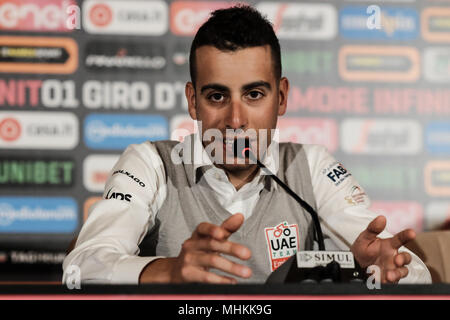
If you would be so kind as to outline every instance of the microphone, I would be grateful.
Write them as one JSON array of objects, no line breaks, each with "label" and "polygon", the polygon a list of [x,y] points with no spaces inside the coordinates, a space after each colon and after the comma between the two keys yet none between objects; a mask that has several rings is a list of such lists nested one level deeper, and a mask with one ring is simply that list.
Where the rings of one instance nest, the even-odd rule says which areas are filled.
[{"label": "microphone", "polygon": [[321,226],[317,212],[273,173],[262,163],[256,158],[251,149],[250,143],[248,138],[239,138],[234,141],[233,146],[234,156],[245,159],[248,158],[254,162],[292,197],[311,215],[314,225],[315,233],[318,241],[319,251],[306,251],[298,252],[290,258],[270,275],[265,283],[314,282],[338,282],[361,281],[365,278],[365,274],[354,258],[351,251],[346,252],[340,251],[325,251],[325,245]]}]

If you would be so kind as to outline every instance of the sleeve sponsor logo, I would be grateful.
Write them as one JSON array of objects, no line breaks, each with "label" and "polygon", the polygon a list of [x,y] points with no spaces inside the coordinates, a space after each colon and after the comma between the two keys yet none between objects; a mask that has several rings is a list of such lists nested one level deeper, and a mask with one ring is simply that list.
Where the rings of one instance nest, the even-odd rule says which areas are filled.
[{"label": "sleeve sponsor logo", "polygon": [[450,224],[450,202],[442,201],[435,201],[428,204],[426,208],[425,223],[425,230],[437,230],[446,225]]},{"label": "sleeve sponsor logo", "polygon": [[167,63],[163,46],[153,43],[140,44],[129,42],[112,42],[96,41],[87,43],[86,55],[84,61],[87,69],[91,71],[105,71],[105,70],[117,72],[124,71],[128,72],[135,71],[139,72],[160,71],[165,69]]},{"label": "sleeve sponsor logo", "polygon": [[351,175],[345,167],[340,163],[336,161],[335,161],[320,172],[324,175],[337,187]]},{"label": "sleeve sponsor logo", "polygon": [[168,29],[168,7],[166,2],[157,0],[153,1],[129,1],[121,0],[111,1],[87,0],[83,2],[83,27],[88,33],[99,34],[139,35],[158,36],[165,34]]},{"label": "sleeve sponsor logo", "polygon": [[378,214],[384,215],[387,219],[387,223],[386,230],[393,234],[397,233],[407,228],[411,228],[417,232],[421,232],[423,229],[423,225],[424,215],[423,208],[420,203],[414,202],[400,201],[398,202],[374,202],[370,208],[370,210]]},{"label": "sleeve sponsor logo", "polygon": [[120,174],[128,176],[131,180],[135,181],[139,186],[144,187],[145,187],[145,183],[140,180],[139,178],[134,176],[134,174],[128,172],[128,171],[121,169],[120,169],[113,172],[112,175]]},{"label": "sleeve sponsor logo", "polygon": [[274,227],[269,227],[264,229],[265,234],[267,242],[268,252],[269,256],[269,260],[271,267],[271,271],[275,270],[291,257],[292,255],[296,254],[299,247],[299,237],[298,228],[297,224],[290,225],[285,221]]},{"label": "sleeve sponsor logo", "polygon": [[367,195],[366,194],[362,188],[358,186],[353,186],[349,195],[345,197],[346,202],[351,205],[356,205],[365,204],[367,199]]},{"label": "sleeve sponsor logo", "polygon": [[422,129],[419,123],[414,120],[407,120],[401,119],[397,120],[381,119],[348,119],[343,121],[341,128],[341,146],[344,151],[351,154],[390,155],[410,155],[417,154],[421,151],[422,145]]},{"label": "sleeve sponsor logo", "polygon": [[450,43],[450,8],[446,7],[430,7],[423,9],[421,18],[422,32],[423,38],[428,41],[431,42]]},{"label": "sleeve sponsor logo", "polygon": [[275,31],[279,39],[314,40],[329,40],[335,38],[337,31],[337,13],[335,8],[330,4],[308,4],[288,3],[266,2],[262,2],[257,4],[256,8],[272,22]]},{"label": "sleeve sponsor logo", "polygon": [[432,122],[427,125],[426,131],[426,146],[429,153],[436,154],[442,154],[446,155],[450,154],[450,122]]},{"label": "sleeve sponsor logo", "polygon": [[211,12],[218,9],[230,7],[237,3],[232,3],[224,1],[174,1],[171,5],[170,11],[171,21],[171,30],[173,34],[180,36],[193,36],[202,24],[207,21]]},{"label": "sleeve sponsor logo", "polygon": [[79,143],[78,119],[74,114],[65,112],[6,112],[0,111],[0,149],[32,149],[69,150],[75,148]]},{"label": "sleeve sponsor logo", "polygon": [[371,40],[413,40],[418,37],[419,29],[419,17],[417,11],[411,8],[381,7],[380,17],[381,29],[369,29],[367,26],[367,21],[369,17],[366,6],[347,6],[340,10],[340,32],[344,38],[352,39]]},{"label": "sleeve sponsor logo", "polygon": [[114,166],[117,162],[119,158],[119,155],[108,155],[92,154],[87,156],[84,160],[83,165],[83,182],[84,186],[88,191],[93,192],[104,192],[105,184]]},{"label": "sleeve sponsor logo", "polygon": [[329,151],[333,152],[337,149],[338,143],[337,139],[338,135],[338,131],[336,122],[330,119],[312,118],[280,118],[277,125],[279,130],[280,138],[280,142],[288,142],[310,144],[318,144],[326,146]]},{"label": "sleeve sponsor logo", "polygon": [[407,82],[413,82],[419,79],[420,73],[420,56],[418,50],[412,47],[388,46],[364,46],[348,45],[341,48],[339,52],[339,73],[342,79],[349,81]]},{"label": "sleeve sponsor logo", "polygon": [[[426,80],[431,82],[446,83],[450,83],[450,48],[440,47],[435,47],[431,48],[425,48],[424,55],[424,67],[423,65],[424,75]],[[449,22],[450,24],[450,17]]]},{"label": "sleeve sponsor logo", "polygon": [[74,232],[78,224],[78,209],[76,201],[73,198],[59,197],[52,198],[48,197],[0,197],[0,232],[5,233],[70,233]]},{"label": "sleeve sponsor logo", "polygon": [[68,0],[41,0],[37,1],[33,0],[0,0],[0,30],[48,32],[50,31],[63,32],[72,31],[72,29],[67,27],[67,21],[71,18],[69,14],[71,6],[76,5],[76,1]]},{"label": "sleeve sponsor logo", "polygon": [[424,171],[425,185],[427,193],[431,196],[442,197],[450,197],[450,161],[431,161],[426,164]]},{"label": "sleeve sponsor logo", "polygon": [[55,38],[33,37],[22,37],[0,36],[0,72],[13,73],[32,73],[55,74],[68,74],[72,73],[77,69],[78,63],[78,47],[76,41],[70,38]]},{"label": "sleeve sponsor logo", "polygon": [[127,202],[131,202],[132,195],[114,191],[113,188],[110,188],[105,196],[105,199],[113,199],[122,200]]},{"label": "sleeve sponsor logo", "polygon": [[10,188],[17,187],[21,188],[28,187],[43,187],[47,188],[52,187],[71,187],[74,183],[75,162],[71,160],[41,159],[13,158],[10,157],[6,158],[1,157],[0,160],[0,188]]},{"label": "sleeve sponsor logo", "polygon": [[92,149],[107,149],[120,150],[125,149],[128,145],[141,143],[150,140],[164,140],[169,138],[167,118],[162,116],[138,115],[91,114],[85,118],[84,127],[84,140],[86,145]]}]

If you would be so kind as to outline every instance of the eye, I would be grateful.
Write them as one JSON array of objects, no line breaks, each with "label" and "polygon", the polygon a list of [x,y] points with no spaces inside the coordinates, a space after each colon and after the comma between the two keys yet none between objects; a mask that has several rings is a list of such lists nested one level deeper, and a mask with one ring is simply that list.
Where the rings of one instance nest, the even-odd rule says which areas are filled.
[{"label": "eye", "polygon": [[247,96],[252,100],[256,100],[261,98],[263,97],[263,93],[262,93],[258,91],[253,91],[249,92]]},{"label": "eye", "polygon": [[222,102],[224,99],[224,95],[220,93],[214,93],[212,94],[207,98],[213,102]]}]

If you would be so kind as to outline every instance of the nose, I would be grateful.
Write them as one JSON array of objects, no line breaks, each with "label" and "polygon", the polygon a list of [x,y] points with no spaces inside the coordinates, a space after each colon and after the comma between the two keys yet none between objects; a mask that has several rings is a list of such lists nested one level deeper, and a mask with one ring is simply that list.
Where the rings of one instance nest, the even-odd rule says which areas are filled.
[{"label": "nose", "polygon": [[236,130],[240,129],[244,130],[247,128],[248,124],[248,119],[246,110],[241,101],[232,101],[229,107],[228,108],[225,120],[226,128]]}]

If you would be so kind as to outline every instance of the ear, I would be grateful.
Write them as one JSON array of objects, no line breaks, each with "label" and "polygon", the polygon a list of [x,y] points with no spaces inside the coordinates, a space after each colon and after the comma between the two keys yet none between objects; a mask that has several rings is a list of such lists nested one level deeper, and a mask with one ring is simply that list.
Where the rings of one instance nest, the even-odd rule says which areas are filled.
[{"label": "ear", "polygon": [[196,99],[195,90],[194,86],[192,82],[187,82],[185,88],[185,94],[188,104],[188,111],[190,115],[193,120],[197,120],[196,111]]},{"label": "ear", "polygon": [[278,116],[281,116],[285,114],[287,109],[287,103],[289,91],[289,82],[287,78],[283,76],[280,80],[279,87],[279,101]]}]

